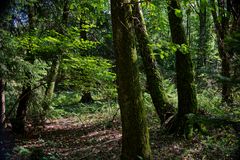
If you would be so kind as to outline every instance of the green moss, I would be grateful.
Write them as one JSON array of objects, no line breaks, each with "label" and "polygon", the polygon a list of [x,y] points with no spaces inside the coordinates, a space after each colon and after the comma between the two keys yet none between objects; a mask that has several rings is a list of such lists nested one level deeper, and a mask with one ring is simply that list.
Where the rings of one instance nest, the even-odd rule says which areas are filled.
[{"label": "green moss", "polygon": [[[191,56],[189,52],[185,53],[181,52],[183,51],[179,49],[176,52],[176,67],[177,81],[178,103],[178,111],[176,120],[174,125],[172,125],[173,127],[169,130],[176,132],[180,134],[186,133],[187,135],[192,133],[192,126],[188,126],[187,121],[186,115],[190,113],[195,113],[197,109],[197,101],[195,88],[194,81],[194,77],[193,64],[191,58]],[[169,14],[169,20],[171,32],[172,39],[173,43],[180,45],[186,44],[186,37],[184,29],[182,22],[182,17],[175,14],[175,10],[181,10],[179,0],[169,0],[168,12]]]},{"label": "green moss", "polygon": [[[149,39],[146,27],[143,16],[141,10],[139,3],[138,5],[134,5],[133,12],[134,12],[134,16],[138,18],[135,19],[135,25],[136,35],[139,47],[139,51],[143,61],[144,66],[147,79],[147,89],[149,90],[154,106],[161,121],[161,123],[164,123],[165,121],[170,115],[171,114],[167,115],[167,113],[172,113],[174,109],[173,108],[173,107],[169,102],[166,95],[163,87],[163,83],[161,74],[158,67],[157,68],[157,63],[154,56],[152,48],[151,48]],[[139,0],[135,0],[136,3]]]},{"label": "green moss", "polygon": [[117,59],[117,66],[118,70],[117,74],[118,88],[118,96],[120,109],[121,113],[122,127],[122,149],[121,160],[134,160],[139,158],[137,157],[141,157],[146,160],[152,160],[151,151],[149,141],[149,136],[147,124],[146,119],[146,114],[144,110],[143,100],[139,80],[139,74],[137,64],[137,57],[135,45],[135,37],[133,25],[133,19],[128,15],[132,15],[131,5],[122,5],[125,3],[129,3],[131,0],[112,0],[111,3],[112,18],[113,30],[113,38],[115,47],[115,51]]}]

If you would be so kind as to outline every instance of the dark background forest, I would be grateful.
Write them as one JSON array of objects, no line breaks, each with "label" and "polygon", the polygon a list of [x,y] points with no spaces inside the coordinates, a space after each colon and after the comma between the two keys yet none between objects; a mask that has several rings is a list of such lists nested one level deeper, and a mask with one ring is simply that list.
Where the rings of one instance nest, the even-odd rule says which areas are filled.
[{"label": "dark background forest", "polygon": [[197,159],[218,160],[232,160],[240,158],[240,53],[240,1],[234,0],[90,0],[0,0],[0,160],[56,160],[60,159],[93,160],[99,159],[144,160],[176,159],[187,160]]}]

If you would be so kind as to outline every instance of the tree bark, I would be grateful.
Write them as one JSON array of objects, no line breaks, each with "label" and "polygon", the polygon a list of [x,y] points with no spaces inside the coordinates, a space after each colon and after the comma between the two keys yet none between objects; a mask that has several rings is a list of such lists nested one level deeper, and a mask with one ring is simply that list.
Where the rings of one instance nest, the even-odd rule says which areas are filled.
[{"label": "tree bark", "polygon": [[174,113],[174,109],[172,105],[170,103],[164,90],[163,85],[163,79],[159,69],[157,65],[157,62],[153,54],[153,51],[150,45],[149,37],[147,31],[146,26],[140,5],[139,0],[135,0],[136,3],[133,8],[134,19],[135,31],[139,48],[139,51],[143,61],[144,66],[147,79],[147,89],[148,89],[152,99],[154,106],[161,121],[161,123],[163,123]]},{"label": "tree bark", "polygon": [[91,95],[91,92],[83,92],[82,98],[81,98],[80,102],[83,103],[93,103],[94,101]]},{"label": "tree bark", "polygon": [[44,105],[43,108],[45,110],[49,110],[49,106],[52,100],[52,99],[54,92],[56,81],[59,69],[60,63],[60,59],[61,58],[57,57],[52,61],[52,63],[48,76],[47,86],[45,94],[45,101],[43,105]]},{"label": "tree bark", "polygon": [[199,5],[199,41],[198,45],[199,51],[199,55],[200,59],[199,66],[202,67],[206,65],[207,57],[207,7],[204,1],[202,0],[200,0]]},{"label": "tree bark", "polygon": [[22,134],[25,132],[25,126],[26,116],[28,105],[29,100],[31,96],[31,86],[27,85],[29,86],[25,86],[22,88],[22,92],[19,98],[20,99],[19,104],[17,110],[16,119],[12,121],[12,127],[14,128],[12,128],[15,133]]},{"label": "tree bark", "polygon": [[56,79],[57,79],[58,72],[60,64],[60,62],[59,58],[57,58],[52,61],[52,65],[48,76],[49,76],[48,82],[47,84],[47,88],[45,94],[47,98],[52,99],[54,91]]},{"label": "tree bark", "polygon": [[0,79],[0,106],[1,104],[0,109],[0,130],[2,130],[4,128],[5,124],[5,97],[4,88],[5,84],[3,79]]},{"label": "tree bark", "polygon": [[122,127],[122,147],[121,160],[132,160],[141,159],[148,160],[152,159],[150,146],[149,141],[149,133],[146,120],[146,114],[144,108],[141,90],[140,88],[138,67],[137,66],[137,57],[135,45],[134,24],[133,20],[132,13],[131,5],[127,4],[131,2],[130,0],[111,0],[112,25],[113,33],[113,40],[117,63],[117,71],[118,93],[118,99],[121,113]]},{"label": "tree bark", "polygon": [[228,0],[229,8],[229,10],[233,16],[233,29],[235,30],[239,30],[240,26],[240,1],[238,0]]},{"label": "tree bark", "polygon": [[[227,8],[229,7],[225,6],[225,0],[224,1],[220,1],[218,0],[218,10],[219,12],[217,14],[217,9],[216,7],[215,0],[210,0],[212,15],[214,23],[217,36],[218,49],[221,60],[221,75],[226,78],[231,78],[231,58],[230,54],[226,51],[224,43],[225,38],[229,33],[229,27],[230,29],[229,22],[229,16],[227,12]],[[231,86],[228,82],[224,81],[222,83],[222,102],[226,102],[227,104],[231,104],[233,101],[232,95]],[[220,19],[217,17],[221,17]]]},{"label": "tree bark", "polygon": [[[187,120],[186,115],[190,113],[195,113],[197,108],[197,103],[195,87],[194,82],[194,77],[193,64],[191,58],[191,56],[189,52],[184,53],[179,49],[177,49],[176,54],[176,71],[177,81],[178,103],[178,110],[176,119],[171,129],[170,128],[170,132],[174,132],[180,134],[184,134],[189,131],[190,128],[187,128]],[[184,29],[182,22],[182,16],[178,16],[175,14],[175,10],[181,10],[180,4],[179,0],[169,0],[168,9],[168,14],[170,26],[172,41],[174,43],[178,45],[181,45],[186,44],[186,37]]]}]

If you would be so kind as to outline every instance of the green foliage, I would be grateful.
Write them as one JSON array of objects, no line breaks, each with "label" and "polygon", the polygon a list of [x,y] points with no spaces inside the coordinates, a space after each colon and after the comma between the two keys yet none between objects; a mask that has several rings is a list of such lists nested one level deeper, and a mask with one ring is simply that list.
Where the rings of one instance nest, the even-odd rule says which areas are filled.
[{"label": "green foliage", "polygon": [[45,110],[44,110],[42,106],[42,102],[44,101],[44,91],[45,91],[43,86],[42,86],[32,91],[31,97],[28,104],[27,117],[27,119],[31,124],[34,129],[40,126],[44,125],[45,119],[46,118],[45,115],[47,114]]},{"label": "green foliage", "polygon": [[233,51],[238,52],[240,51],[240,43],[239,45],[240,39],[240,32],[238,31],[239,32],[234,32],[234,33],[227,37],[225,41],[227,45],[227,47],[230,51],[232,49]]},{"label": "green foliage", "polygon": [[215,115],[220,115],[220,116],[224,114],[225,112],[222,107],[221,104],[221,95],[214,90],[212,89],[206,89],[201,92],[199,92],[197,96],[199,109],[205,111],[207,115],[208,114]]},{"label": "green foliage", "polygon": [[[163,1],[156,0],[152,0],[152,2],[148,4],[148,5],[144,3],[142,4],[143,12],[145,19],[149,35],[151,36],[150,40],[153,44],[160,43],[165,40],[167,40],[169,43],[170,39],[168,33],[170,31],[168,25],[168,19],[166,18],[168,14],[167,11],[167,3],[166,3]],[[162,14],[159,14],[160,13]]]},{"label": "green foliage", "polygon": [[[55,30],[47,30],[43,32],[45,33],[40,35],[40,31],[38,30],[30,34],[25,34],[25,35],[18,38],[19,43],[18,43],[17,47],[21,50],[26,50],[31,53],[32,57],[34,54],[35,56],[43,59],[44,60],[49,60],[46,58],[51,58],[51,59],[59,55],[62,55],[68,53],[83,53],[87,50],[94,47],[97,43],[92,41],[84,40],[80,37],[81,30],[76,27],[68,27],[70,28],[66,28],[64,34],[60,33]],[[88,26],[86,27],[90,27],[92,26]]]},{"label": "green foliage", "polygon": [[5,78],[6,79],[19,79],[23,76],[22,74],[25,68],[27,68],[28,64],[23,60],[23,55],[19,52],[17,52],[16,46],[18,42],[16,40],[12,34],[6,30],[0,29],[0,76]]},{"label": "green foliage", "polygon": [[178,17],[182,17],[183,15],[182,16],[182,11],[178,9],[175,9],[175,15]]},{"label": "green foliage", "polygon": [[110,99],[101,99],[105,97],[100,97],[103,95],[100,95],[101,93],[94,94],[93,97],[95,99],[94,103],[90,104],[83,104],[79,102],[82,95],[77,92],[62,92],[57,94],[56,95],[53,99],[52,106],[50,110],[47,114],[47,118],[54,118],[52,119],[71,117],[75,117],[79,118],[80,121],[99,121],[100,119],[105,120],[111,120],[115,114],[118,114],[118,106],[116,100]]},{"label": "green foliage", "polygon": [[113,86],[114,88],[115,74],[111,71],[113,66],[109,60],[104,59],[100,57],[94,57],[86,56],[88,57],[77,55],[68,54],[67,57],[64,58],[62,66],[63,71],[66,78],[67,79],[63,82],[65,86],[70,86],[76,88],[80,90],[89,91],[100,91],[98,92],[109,90],[111,92]]},{"label": "green foliage", "polygon": [[31,151],[29,149],[19,146],[18,146],[14,148],[14,151],[17,152],[19,156],[26,159],[29,155],[30,157]]},{"label": "green foliage", "polygon": [[[216,134],[211,136],[207,136],[200,142],[202,142],[204,146],[204,151],[203,149],[204,154],[210,158],[211,156],[211,159],[214,159],[218,157],[221,158],[224,156],[230,157],[233,153],[232,152],[237,149],[237,147],[236,142],[238,141],[236,136],[233,134],[228,132],[228,130],[232,130],[229,128],[227,129],[218,129]],[[214,155],[210,153],[214,151],[218,151],[216,152],[220,154],[218,155]],[[207,152],[211,151],[208,154]],[[220,137],[222,138],[219,138]]]}]

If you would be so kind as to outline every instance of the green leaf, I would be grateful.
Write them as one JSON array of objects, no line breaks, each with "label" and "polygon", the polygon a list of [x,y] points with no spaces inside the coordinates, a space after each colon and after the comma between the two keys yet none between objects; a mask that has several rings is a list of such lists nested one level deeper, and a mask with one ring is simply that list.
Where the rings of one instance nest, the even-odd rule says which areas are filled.
[{"label": "green leaf", "polygon": [[182,11],[178,9],[175,9],[175,15],[178,17],[182,17]]}]

